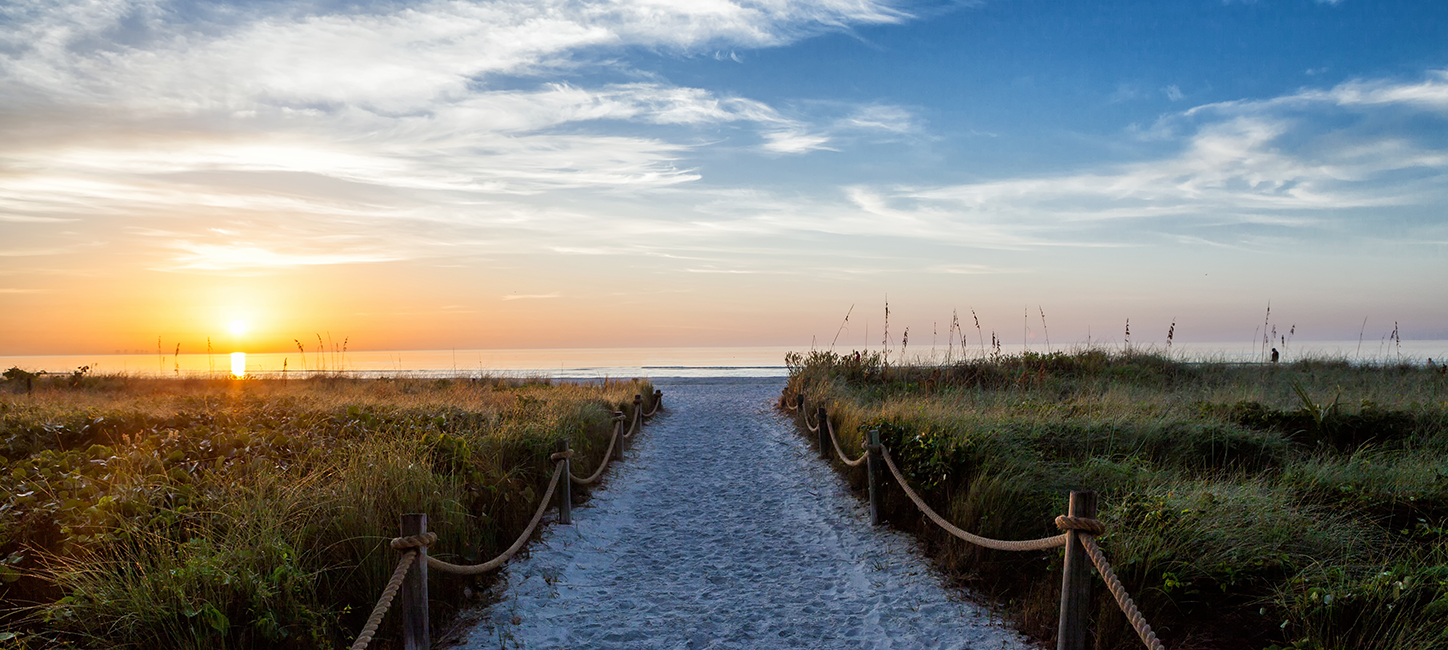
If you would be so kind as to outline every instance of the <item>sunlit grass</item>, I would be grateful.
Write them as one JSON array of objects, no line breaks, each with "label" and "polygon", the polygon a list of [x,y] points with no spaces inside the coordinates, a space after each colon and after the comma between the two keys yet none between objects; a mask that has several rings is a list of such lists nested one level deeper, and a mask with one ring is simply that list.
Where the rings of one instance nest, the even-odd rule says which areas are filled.
[{"label": "sunlit grass", "polygon": [[[877,427],[903,469],[958,525],[987,535],[1015,540],[1051,534],[1069,489],[1096,489],[1110,532],[1101,542],[1141,606],[1171,647],[1262,648],[1274,644],[1305,648],[1448,648],[1442,615],[1448,612],[1448,387],[1440,367],[1358,364],[1322,358],[1281,365],[1187,361],[1156,354],[1079,350],[1068,354],[1001,356],[946,365],[886,366],[880,356],[842,357],[819,353],[792,358],[787,396],[803,392],[812,404],[826,403],[847,449],[857,452],[864,430]],[[1049,639],[1055,626],[1059,557],[985,551],[948,538],[923,523],[918,530],[959,574],[1006,600],[1024,628]],[[1112,602],[1099,600],[1098,648],[1127,648],[1139,645]],[[915,526],[913,507],[892,492],[888,506],[896,524]]]},{"label": "sunlit grass", "polygon": [[[0,510],[0,561],[4,628],[19,632],[29,648],[54,646],[195,648],[343,646],[360,625],[396,558],[385,542],[396,533],[399,513],[426,512],[440,538],[434,553],[463,563],[487,558],[511,542],[535,507],[555,440],[568,437],[584,468],[601,461],[615,408],[631,409],[633,395],[653,392],[646,383],[566,384],[519,380],[167,380],[104,376],[40,383],[30,395],[0,388],[0,436],[7,466],[0,474],[8,499]],[[465,581],[440,578],[433,596],[441,603],[457,600]]]}]

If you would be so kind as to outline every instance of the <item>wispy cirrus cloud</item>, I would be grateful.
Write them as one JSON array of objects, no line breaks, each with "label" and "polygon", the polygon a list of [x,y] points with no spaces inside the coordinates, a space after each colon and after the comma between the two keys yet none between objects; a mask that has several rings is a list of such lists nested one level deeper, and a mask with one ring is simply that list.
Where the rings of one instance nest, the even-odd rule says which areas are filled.
[{"label": "wispy cirrus cloud", "polygon": [[1240,100],[1207,104],[1183,112],[1180,116],[1189,118],[1208,113],[1259,113],[1275,109],[1294,108],[1329,105],[1347,108],[1387,107],[1395,105],[1436,112],[1448,111],[1448,70],[1429,70],[1421,81],[1413,82],[1390,79],[1357,79],[1348,81],[1328,89],[1303,89],[1297,92],[1264,100]]},{"label": "wispy cirrus cloud", "polygon": [[[889,241],[1009,252],[1064,247],[1083,249],[1164,244],[1198,247],[1255,248],[1315,236],[1384,238],[1402,243],[1442,240],[1445,222],[1421,211],[1448,197],[1448,143],[1420,130],[1422,120],[1442,120],[1436,104],[1441,75],[1435,72],[1425,81],[1357,81],[1326,89],[1308,89],[1284,97],[1200,106],[1167,116],[1149,133],[1170,153],[1133,162],[1090,166],[1073,173],[1010,177],[957,184],[858,184],[841,187],[834,196],[788,197],[756,190],[701,193],[697,210],[707,222],[713,242],[694,242],[720,256],[743,240],[830,237],[834,254],[851,256],[865,264],[888,264],[868,257],[884,254],[895,265],[914,263],[919,253],[886,253]],[[929,264],[926,273],[998,273],[999,265]],[[762,265],[794,264],[822,268],[830,262],[796,253],[789,262],[756,262]],[[1383,230],[1384,214],[1394,228]]]},{"label": "wispy cirrus cloud", "polygon": [[345,8],[335,5],[278,3],[226,8],[201,3],[116,0],[61,2],[34,0],[11,3],[0,17],[9,27],[0,38],[0,50],[6,54],[5,77],[47,97],[70,102],[92,101],[149,110],[250,110],[267,105],[317,110],[353,105],[391,114],[426,108],[441,99],[463,97],[492,74],[540,75],[590,64],[591,49],[639,46],[694,53],[726,45],[752,48],[778,46],[828,30],[901,21],[908,16],[890,3],[866,0],[822,0],[794,3],[636,1],[584,3],[557,0],[538,2],[427,2],[419,4],[362,3]]},{"label": "wispy cirrus cloud", "polygon": [[[559,233],[561,223],[595,230],[597,219],[545,199],[569,192],[603,193],[624,201],[703,178],[692,156],[724,139],[731,148],[769,155],[800,155],[831,148],[832,133],[845,129],[898,133],[911,118],[887,106],[864,106],[848,128],[743,97],[675,85],[642,73],[643,81],[583,84],[559,80],[607,70],[613,77],[630,76],[617,53],[635,47],[687,55],[729,47],[772,47],[827,31],[908,19],[891,1],[835,0],[780,4],[743,2],[431,2],[413,5],[272,3],[231,6],[176,1],[92,0],[82,3],[23,1],[0,7],[0,114],[0,140],[0,222],[41,223],[124,219],[194,244],[178,257],[169,243],[147,267],[206,272],[351,263],[453,254],[461,242],[496,241],[498,237],[457,236],[459,230],[495,227],[506,233]],[[266,227],[323,231],[345,229],[392,244],[405,224],[448,224],[410,233],[387,256],[280,249]],[[236,225],[232,239],[214,243],[206,230],[217,218]]]},{"label": "wispy cirrus cloud", "polygon": [[[739,274],[788,268],[839,268],[839,262],[759,248],[760,239],[833,242],[839,252],[864,260],[881,241],[1014,252],[1048,246],[1088,248],[1130,245],[1145,237],[1228,246],[1256,232],[1344,228],[1370,210],[1425,204],[1444,196],[1445,147],[1393,121],[1395,112],[1438,120],[1448,106],[1448,73],[1433,72],[1418,80],[1362,80],[1270,98],[1209,104],[1172,114],[1134,135],[1155,138],[1166,155],[1057,173],[996,177],[978,170],[970,183],[939,180],[822,181],[795,194],[709,182],[710,148],[778,163],[870,141],[928,141],[928,124],[910,108],[882,103],[771,103],[707,88],[681,86],[628,65],[627,50],[689,55],[778,46],[825,31],[906,20],[894,3],[836,0],[796,3],[588,2],[363,4],[345,8],[271,3],[220,11],[203,4],[96,0],[85,6],[23,1],[0,8],[0,112],[0,222],[109,228],[151,253],[144,267],[186,272],[230,273],[486,254],[629,255],[700,273]],[[987,273],[1006,265],[909,260],[934,274]],[[901,264],[899,254],[883,253],[869,264]],[[1147,92],[1189,99],[1175,85]]]},{"label": "wispy cirrus cloud", "polygon": [[173,246],[183,251],[172,260],[172,264],[156,269],[167,271],[253,271],[283,269],[304,266],[385,262],[398,259],[383,252],[359,253],[292,252],[247,245],[222,245],[186,242],[179,242]]},{"label": "wispy cirrus cloud", "polygon": [[765,141],[761,148],[774,153],[785,154],[796,154],[829,149],[826,145],[830,140],[829,136],[819,133],[812,133],[802,128],[790,128],[762,133]]},{"label": "wispy cirrus cloud", "polygon": [[894,133],[908,133],[916,131],[919,127],[916,117],[909,111],[899,106],[877,104],[857,107],[847,115],[835,121],[833,126],[838,130],[852,130],[875,131]]},{"label": "wispy cirrus cloud", "polygon": [[0,257],[6,257],[10,258],[21,257],[34,257],[60,255],[78,252],[78,247],[67,247],[63,248],[30,248],[8,249],[0,249]]},{"label": "wispy cirrus cloud", "polygon": [[1440,201],[1448,189],[1448,144],[1417,131],[1412,120],[1442,119],[1448,104],[1448,76],[1435,70],[1423,81],[1359,80],[1326,89],[1308,89],[1278,98],[1208,104],[1165,117],[1147,133],[1154,138],[1180,144],[1169,157],[1085,170],[1078,173],[1004,179],[953,185],[881,188],[873,200],[873,211],[898,210],[903,216],[948,213],[963,221],[995,223],[1019,233],[1035,227],[1066,228],[1072,237],[1118,236],[1120,231],[1110,224],[1132,219],[1154,233],[1234,224],[1284,228],[1309,228],[1337,224],[1348,229],[1373,212]]}]

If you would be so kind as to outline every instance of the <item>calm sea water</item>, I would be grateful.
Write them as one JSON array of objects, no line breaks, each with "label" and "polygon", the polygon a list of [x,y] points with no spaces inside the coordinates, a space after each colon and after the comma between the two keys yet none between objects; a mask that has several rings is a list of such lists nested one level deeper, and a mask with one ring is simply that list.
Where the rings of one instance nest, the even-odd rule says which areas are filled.
[{"label": "calm sea water", "polygon": [[[808,347],[677,347],[673,348],[594,348],[560,349],[352,351],[343,354],[247,353],[238,368],[248,376],[306,375],[317,372],[342,373],[359,376],[471,377],[484,376],[543,377],[566,379],[649,377],[770,377],[787,375],[784,356],[792,350],[808,351]],[[29,371],[68,372],[89,365],[93,373],[196,377],[232,374],[233,356],[228,353],[167,355],[141,354],[22,356],[0,356],[0,368],[18,367]],[[1307,357],[1332,357],[1367,363],[1425,363],[1431,358],[1436,364],[1448,359],[1448,340],[1421,341],[1363,341],[1292,342],[1279,348],[1284,363]],[[1260,346],[1237,343],[1191,343],[1174,345],[1169,354],[1188,361],[1205,360],[1237,362],[1265,361]],[[918,350],[911,348],[908,355],[918,361],[945,361],[945,348]],[[1007,345],[1001,351],[1010,355],[1024,350],[1020,345]],[[979,358],[981,351],[973,346],[965,354]],[[1024,348],[1037,352],[1048,351],[1042,344]],[[837,346],[836,352],[848,353],[852,350]]]}]

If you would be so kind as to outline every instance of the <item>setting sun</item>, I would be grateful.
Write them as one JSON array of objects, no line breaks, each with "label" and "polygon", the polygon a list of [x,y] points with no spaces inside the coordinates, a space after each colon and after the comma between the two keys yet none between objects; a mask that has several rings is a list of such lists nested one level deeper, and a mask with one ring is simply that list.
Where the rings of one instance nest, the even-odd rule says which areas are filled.
[{"label": "setting sun", "polygon": [[246,370],[246,354],[242,352],[231,353],[231,371],[234,377],[239,378],[245,376]]},{"label": "setting sun", "polygon": [[232,321],[229,326],[229,331],[234,335],[238,336],[244,334],[247,330],[247,323],[242,320],[238,319]]}]

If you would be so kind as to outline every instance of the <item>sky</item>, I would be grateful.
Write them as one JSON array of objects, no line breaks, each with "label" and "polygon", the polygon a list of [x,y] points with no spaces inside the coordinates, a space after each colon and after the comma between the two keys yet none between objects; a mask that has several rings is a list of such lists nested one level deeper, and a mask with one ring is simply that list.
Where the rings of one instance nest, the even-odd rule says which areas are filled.
[{"label": "sky", "polygon": [[959,320],[973,342],[997,332],[1005,343],[1121,341],[1129,322],[1134,342],[1253,341],[1264,323],[1304,340],[1448,338],[1448,3],[1437,0],[924,1],[862,0],[366,1],[10,0],[0,5],[0,355],[172,350],[283,351],[324,332],[358,350],[778,345],[855,347],[945,342]]}]

